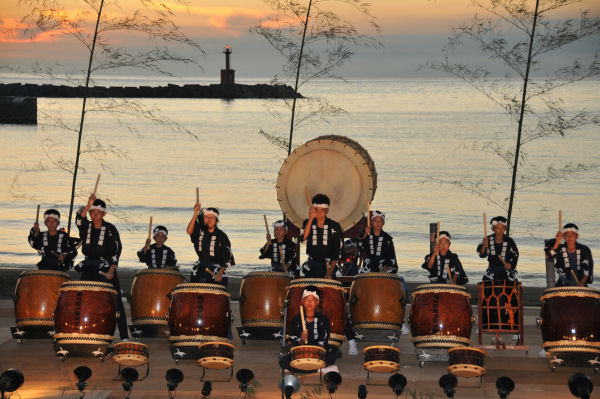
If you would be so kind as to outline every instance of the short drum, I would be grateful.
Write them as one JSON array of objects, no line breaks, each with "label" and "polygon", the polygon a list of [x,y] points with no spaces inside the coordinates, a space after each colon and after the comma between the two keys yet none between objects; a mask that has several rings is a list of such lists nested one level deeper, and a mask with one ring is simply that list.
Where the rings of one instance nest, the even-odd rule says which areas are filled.
[{"label": "short drum", "polygon": [[240,289],[240,296],[239,305],[242,325],[246,327],[283,327],[283,305],[285,298],[287,287],[292,278],[288,273],[278,272],[264,272],[251,272],[244,276]]},{"label": "short drum", "polygon": [[234,366],[234,354],[235,346],[231,344],[222,342],[209,342],[199,345],[199,349],[200,355],[197,363],[202,367],[210,369],[224,369]]},{"label": "short drum", "polygon": [[159,268],[149,268],[138,271],[134,277],[131,289],[131,318],[134,325],[141,326],[168,326],[168,314],[170,301],[169,296],[171,292],[177,285],[185,282],[185,278],[178,270]]},{"label": "short drum", "polygon": [[121,366],[130,367],[136,367],[142,365],[147,364],[149,360],[149,349],[148,345],[138,342],[121,342],[113,345],[112,352],[112,359]]},{"label": "short drum", "polygon": [[301,346],[292,347],[290,350],[291,357],[290,366],[296,369],[308,371],[317,370],[325,366],[325,354],[326,352],[324,348],[318,346],[306,345],[299,345]]},{"label": "short drum", "polygon": [[463,377],[476,377],[484,375],[486,371],[485,367],[484,369],[486,352],[480,349],[471,347],[457,347],[448,349],[449,363],[448,372],[456,376]]},{"label": "short drum", "polygon": [[401,353],[399,349],[391,346],[377,345],[364,348],[364,361],[363,368],[369,371],[384,373],[391,373],[396,371],[400,368],[399,361]]},{"label": "short drum", "polygon": [[405,300],[404,286],[401,278],[395,274],[375,272],[377,273],[366,273],[355,276],[350,290],[349,299],[350,311],[352,318],[354,328],[375,329],[400,329],[403,323]]}]

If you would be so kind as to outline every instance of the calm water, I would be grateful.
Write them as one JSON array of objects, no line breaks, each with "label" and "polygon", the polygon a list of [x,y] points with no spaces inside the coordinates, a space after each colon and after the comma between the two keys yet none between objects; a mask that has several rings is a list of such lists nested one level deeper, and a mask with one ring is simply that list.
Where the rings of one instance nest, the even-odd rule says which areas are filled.
[{"label": "calm water", "polygon": [[[175,251],[181,266],[190,267],[196,257],[185,230],[192,214],[196,186],[200,187],[201,203],[221,207],[221,228],[229,235],[238,265],[230,271],[238,276],[250,270],[268,267],[266,262],[258,260],[258,248],[264,244],[263,212],[271,221],[281,217],[274,185],[285,154],[257,133],[260,128],[287,136],[289,121],[274,119],[266,108],[274,103],[265,100],[153,99],[138,102],[160,108],[160,112],[191,130],[197,138],[124,115],[90,112],[86,118],[86,136],[115,147],[127,154],[125,158],[110,157],[104,161],[105,170],[89,155],[80,158],[85,172],[78,181],[78,189],[86,196],[92,191],[97,173],[103,173],[98,195],[111,201],[107,219],[118,226],[124,245],[121,267],[140,266],[134,253],[145,244],[149,215],[155,224],[165,224],[170,232],[168,243]],[[428,249],[429,223],[438,221],[453,235],[452,250],[459,254],[471,281],[479,281],[486,264],[475,255],[475,248],[483,235],[482,212],[487,212],[488,218],[506,212],[475,195],[438,181],[479,181],[496,189],[495,198],[500,200],[509,194],[510,174],[500,160],[491,154],[464,148],[464,144],[478,139],[508,142],[516,135],[514,125],[488,101],[459,81],[446,79],[428,80],[390,80],[338,82],[318,82],[302,89],[303,94],[322,95],[348,112],[327,122],[316,123],[297,131],[294,140],[297,145],[323,134],[345,135],[359,142],[371,154],[378,171],[378,187],[372,207],[387,213],[386,230],[394,237],[401,274],[414,281],[425,281],[425,272],[419,268]],[[2,141],[0,168],[2,196],[0,200],[0,265],[31,265],[39,259],[26,240],[39,201],[43,208],[59,207],[66,225],[71,179],[67,173],[55,170],[21,173],[48,161],[40,143],[46,140],[63,143],[51,151],[51,157],[72,159],[76,143],[74,134],[55,128],[41,128],[51,120],[41,116],[39,127],[0,125]],[[545,269],[542,248],[543,240],[556,234],[558,209],[562,209],[564,222],[573,221],[580,226],[580,240],[596,252],[600,246],[600,177],[596,170],[579,174],[571,180],[536,186],[517,193],[511,233],[520,249],[519,276],[527,285],[543,285]],[[546,164],[552,160],[576,163],[600,161],[597,128],[587,128],[568,138],[542,139],[528,146],[528,161]],[[600,81],[574,85],[561,93],[568,111],[583,109],[600,113]],[[81,99],[39,99],[39,113],[62,114],[66,122],[77,128]],[[99,80],[99,84],[158,84],[153,80],[112,79],[108,82]],[[0,81],[15,81],[14,77],[4,75]]]}]

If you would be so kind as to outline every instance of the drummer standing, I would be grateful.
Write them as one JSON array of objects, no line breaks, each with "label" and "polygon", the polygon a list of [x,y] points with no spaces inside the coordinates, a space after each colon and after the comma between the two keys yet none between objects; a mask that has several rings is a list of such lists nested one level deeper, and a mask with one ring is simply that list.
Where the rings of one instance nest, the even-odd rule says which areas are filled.
[{"label": "drummer standing", "polygon": [[358,244],[364,257],[364,265],[360,268],[359,273],[378,272],[382,272],[397,273],[398,269],[393,241],[391,236],[382,229],[385,223],[385,214],[379,211],[373,211],[371,214],[371,226],[367,226],[365,230],[365,235]]},{"label": "drummer standing", "polygon": [[[421,267],[429,271],[429,277],[430,283],[450,283],[462,285],[467,283],[468,279],[460,261],[457,255],[449,250],[451,239],[450,233],[446,231],[440,231],[438,239],[434,247],[433,253],[429,254],[425,257],[425,261]],[[448,275],[448,271],[450,271],[451,276]]]},{"label": "drummer standing", "polygon": [[[117,291],[117,309],[119,313],[118,324],[119,333],[122,340],[127,340],[128,335],[126,315],[122,300],[120,286],[117,271],[118,263],[122,249],[119,232],[113,224],[107,222],[103,219],[106,214],[106,203],[91,194],[89,198],[87,205],[76,213],[76,223],[82,243],[82,251],[86,258],[75,266],[75,270],[80,271],[82,280],[100,281],[112,284]],[[89,210],[91,221],[86,218]]]},{"label": "drummer standing", "polygon": [[218,209],[210,207],[210,208],[201,209],[201,204],[197,202],[194,207],[194,214],[187,228],[187,232],[189,235],[199,259],[194,265],[191,278],[191,283],[215,283],[223,285],[227,287],[228,281],[226,274],[227,267],[235,264],[230,242],[226,234],[217,227],[219,213]]},{"label": "drummer standing", "polygon": [[308,258],[306,262],[302,265],[302,269],[306,277],[321,278],[326,278],[331,279],[334,273],[336,265],[340,255],[340,251],[343,244],[343,232],[339,224],[331,219],[327,218],[330,204],[330,200],[325,194],[317,194],[312,199],[312,205],[309,209],[309,218],[304,221],[300,236],[301,241],[306,241],[306,251]]},{"label": "drummer standing", "polygon": [[53,209],[48,209],[44,214],[44,223],[49,230],[40,233],[39,223],[35,222],[28,236],[28,240],[31,247],[37,250],[42,259],[37,264],[38,268],[42,270],[57,270],[62,271],[70,269],[73,264],[73,259],[77,256],[77,251],[70,237],[65,232],[57,230],[60,223],[60,211]]},{"label": "drummer standing", "polygon": [[[586,286],[593,282],[593,261],[591,251],[588,247],[577,242],[579,236],[577,224],[569,223],[557,232],[554,244],[551,248],[546,249],[548,256],[554,260],[554,266],[560,276],[556,286]],[[561,242],[564,238],[564,243]],[[577,282],[574,276],[576,276]]]},{"label": "drummer standing", "polygon": [[177,260],[174,251],[169,247],[164,244],[168,237],[168,231],[166,227],[158,224],[153,230],[153,237],[156,242],[150,246],[150,238],[147,239],[144,247],[136,253],[140,261],[144,263],[150,268],[176,268]]},{"label": "drummer standing", "polygon": [[[267,240],[265,244],[260,250],[260,254],[259,259],[271,259],[271,271],[285,272],[294,267],[296,262],[296,254],[295,245],[290,239],[286,237],[287,228],[283,220],[278,220],[272,224],[274,231],[275,239],[271,239],[269,232],[266,238]],[[295,274],[299,274],[299,270],[289,270]],[[283,256],[283,263],[281,259]]]},{"label": "drummer standing", "polygon": [[507,224],[507,219],[501,216],[498,216],[491,219],[490,224],[494,233],[483,238],[482,242],[477,246],[477,252],[481,258],[487,257],[489,265],[483,277],[483,281],[516,281],[516,270],[519,254],[518,249],[514,241],[509,237],[505,235]]}]

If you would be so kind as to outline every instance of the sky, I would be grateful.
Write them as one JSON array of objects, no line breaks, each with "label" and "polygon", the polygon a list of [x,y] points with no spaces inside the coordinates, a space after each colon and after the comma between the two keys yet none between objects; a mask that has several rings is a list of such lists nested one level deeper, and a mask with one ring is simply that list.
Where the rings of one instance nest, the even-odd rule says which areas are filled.
[{"label": "sky", "polygon": [[[340,73],[349,78],[388,78],[419,75],[425,73],[418,67],[429,61],[436,61],[442,58],[441,48],[446,44],[452,26],[468,21],[477,11],[468,0],[371,0],[370,11],[382,29],[378,35],[349,7],[338,1],[326,1],[322,4],[358,26],[359,32],[377,36],[383,47],[378,49],[358,46],[351,62],[342,69]],[[280,71],[283,60],[265,39],[248,30],[274,13],[262,0],[191,0],[184,6],[173,1],[164,3],[173,11],[173,19],[185,34],[200,44],[205,52],[205,56],[186,48],[181,49],[184,54],[198,60],[203,69],[175,67],[170,70],[177,75],[208,77],[217,76],[224,63],[223,48],[229,44],[232,49],[232,68],[236,69],[236,78],[271,77]],[[30,1],[0,0],[0,65],[15,68],[26,68],[35,63],[50,65],[84,66],[87,59],[84,47],[70,36],[58,33],[41,35],[34,38],[29,37],[21,20],[27,14]],[[130,34],[115,33],[110,36],[111,43],[116,46],[128,47],[143,45],[146,39]],[[108,16],[124,15],[133,12],[131,5],[139,2],[132,0],[108,3],[103,13]],[[566,49],[562,56],[584,56],[598,50],[597,44],[588,40],[575,48]],[[593,15],[600,15],[600,0],[586,0],[565,10],[568,15],[573,15],[580,9],[589,9]],[[85,2],[78,0],[63,1],[65,15],[72,16],[85,9]],[[480,53],[475,49],[467,49],[463,55],[466,59],[476,60]],[[133,72],[119,71],[124,74]]]}]

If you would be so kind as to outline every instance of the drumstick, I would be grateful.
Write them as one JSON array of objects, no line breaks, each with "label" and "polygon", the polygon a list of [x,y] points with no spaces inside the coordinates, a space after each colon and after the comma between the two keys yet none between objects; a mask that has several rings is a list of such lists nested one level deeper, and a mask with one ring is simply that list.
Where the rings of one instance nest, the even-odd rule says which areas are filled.
[{"label": "drumstick", "polygon": [[199,187],[196,187],[196,203],[199,203]]},{"label": "drumstick", "polygon": [[268,225],[267,218],[265,214],[263,214],[265,226],[267,235],[270,235],[270,233]]},{"label": "drumstick", "polygon": [[440,222],[438,221],[436,225],[436,238],[435,240],[436,244],[439,244],[439,240],[440,226]]},{"label": "drumstick", "polygon": [[152,228],[153,218],[154,217],[150,216],[149,220],[148,237],[149,240],[151,238]]},{"label": "drumstick", "polygon": [[206,266],[205,271],[208,272],[211,276],[215,277],[215,276],[214,272],[207,267]]},{"label": "drumstick", "polygon": [[37,210],[36,215],[35,223],[38,224],[39,220],[40,207],[39,203],[37,206]]},{"label": "drumstick", "polygon": [[571,273],[577,284],[578,285],[580,284],[579,280],[576,275],[574,270],[572,269],[571,268]]},{"label": "drumstick", "polygon": [[558,221],[559,227],[558,225],[558,230],[561,231],[562,227],[562,210],[559,210],[558,215]]},{"label": "drumstick", "polygon": [[487,237],[487,219],[485,211],[483,214],[483,221],[484,233],[484,237]]},{"label": "drumstick", "polygon": [[371,217],[370,210],[370,203],[371,202],[367,201],[367,227],[370,227],[370,221]]},{"label": "drumstick", "polygon": [[102,174],[98,174],[95,185],[94,189],[92,194],[94,195],[96,194],[100,179],[101,175]]},{"label": "drumstick", "polygon": [[[300,312],[302,325],[303,331],[307,331],[306,324],[303,307],[304,306],[300,305]],[[307,343],[307,340],[305,340],[305,343]]]},{"label": "drumstick", "polygon": [[307,186],[305,186],[305,193],[306,195],[309,208],[312,207],[312,200]]}]

